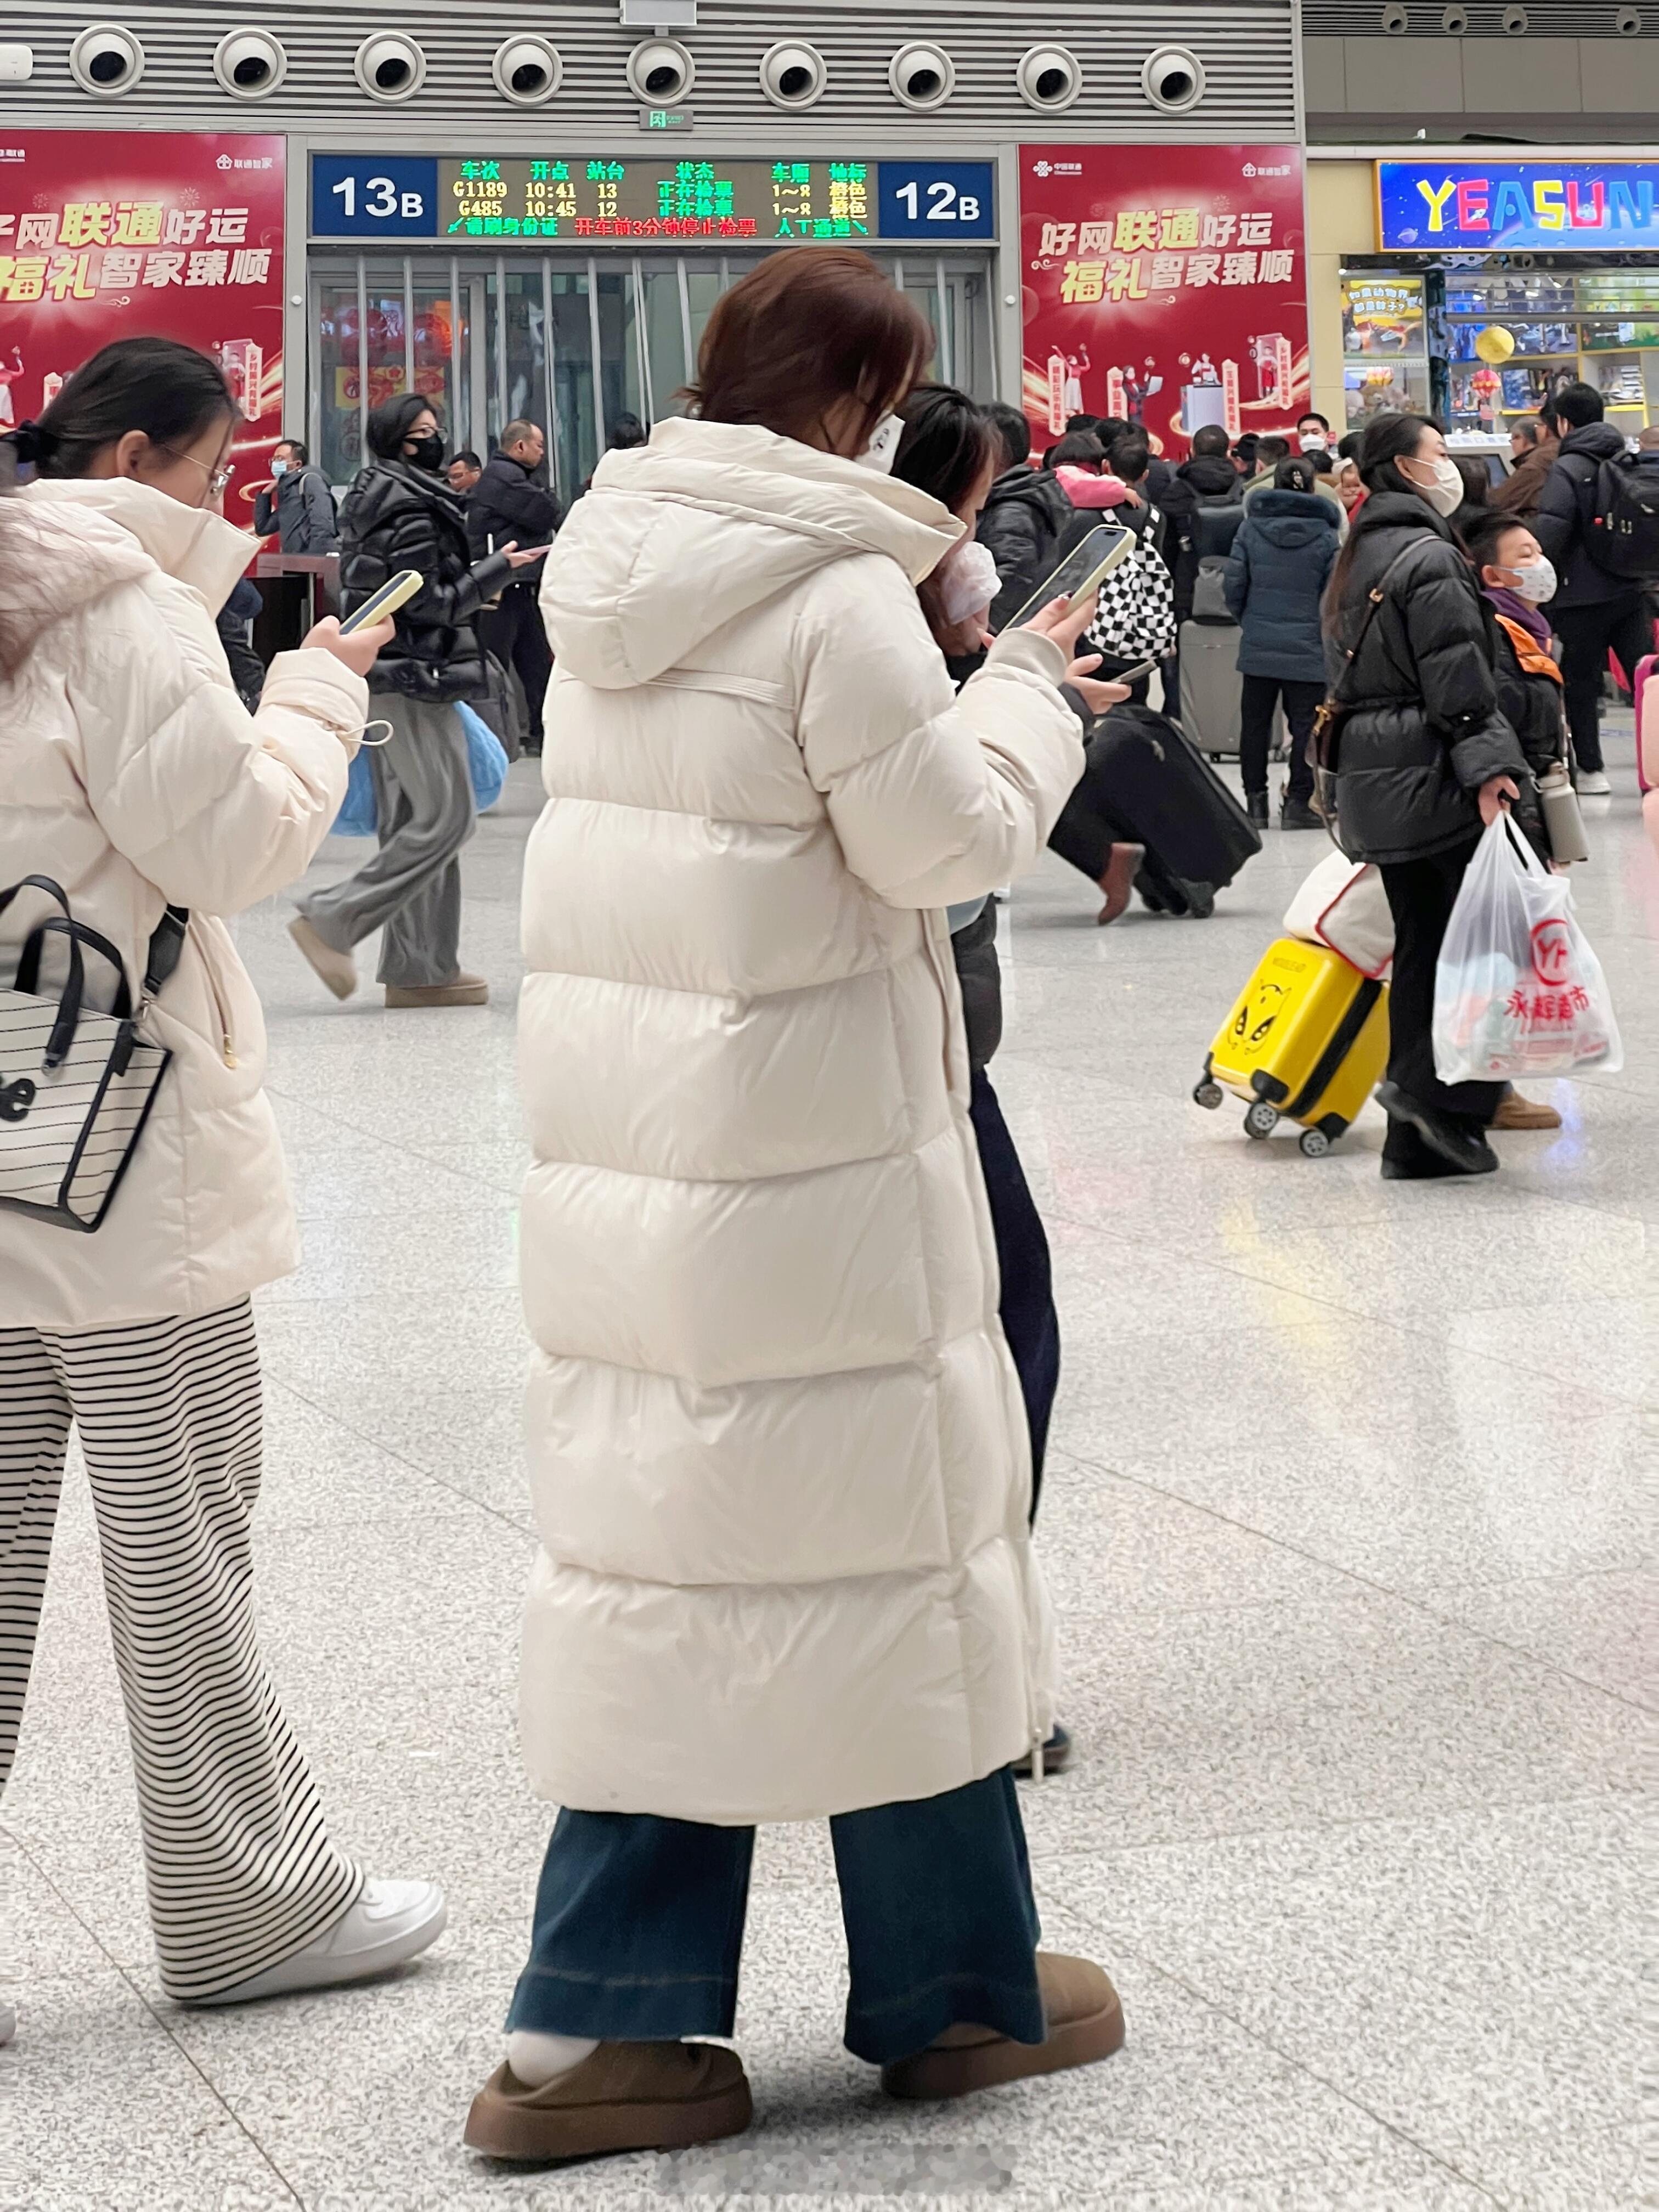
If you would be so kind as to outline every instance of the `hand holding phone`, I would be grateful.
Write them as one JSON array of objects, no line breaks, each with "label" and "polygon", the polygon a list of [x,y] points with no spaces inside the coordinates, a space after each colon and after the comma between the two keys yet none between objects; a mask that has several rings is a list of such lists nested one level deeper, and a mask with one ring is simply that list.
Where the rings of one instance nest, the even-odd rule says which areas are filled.
[{"label": "hand holding phone", "polygon": [[1037,626],[1032,619],[1058,599],[1067,599],[1074,609],[1082,600],[1091,599],[1103,579],[1127,558],[1137,543],[1135,533],[1122,525],[1100,525],[1089,531],[1080,542],[1062,559],[1012,619],[1012,626]]},{"label": "hand holding phone", "polygon": [[374,666],[379,653],[392,641],[396,627],[388,616],[368,627],[344,631],[336,617],[328,617],[313,625],[302,641],[304,647],[328,651],[355,673],[366,678]]}]

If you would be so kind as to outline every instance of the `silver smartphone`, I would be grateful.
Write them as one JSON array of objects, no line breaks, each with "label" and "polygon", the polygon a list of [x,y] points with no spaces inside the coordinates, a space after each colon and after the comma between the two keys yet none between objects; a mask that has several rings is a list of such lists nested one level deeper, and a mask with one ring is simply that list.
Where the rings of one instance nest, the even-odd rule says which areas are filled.
[{"label": "silver smartphone", "polygon": [[1127,557],[1137,543],[1135,532],[1122,526],[1103,525],[1092,528],[1061,561],[1006,626],[1013,628],[1028,622],[1046,605],[1061,597],[1073,601],[1094,592],[1104,578]]}]

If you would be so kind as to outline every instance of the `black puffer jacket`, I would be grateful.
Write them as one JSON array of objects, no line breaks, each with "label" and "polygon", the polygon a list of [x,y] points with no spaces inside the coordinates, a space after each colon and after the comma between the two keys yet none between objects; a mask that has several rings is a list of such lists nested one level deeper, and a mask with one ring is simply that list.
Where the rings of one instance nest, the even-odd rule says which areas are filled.
[{"label": "black puffer jacket", "polygon": [[1592,558],[1586,541],[1595,504],[1601,461],[1627,457],[1624,434],[1603,421],[1573,428],[1565,436],[1540,488],[1532,527],[1543,550],[1555,566],[1559,581],[1549,612],[1616,601],[1640,599],[1644,588],[1640,581],[1612,574]]},{"label": "black puffer jacket", "polygon": [[489,684],[472,620],[480,606],[514,572],[501,554],[470,564],[463,503],[440,478],[401,459],[377,459],[360,473],[348,493],[341,512],[341,586],[343,611],[349,613],[398,571],[414,568],[426,579],[425,588],[397,612],[395,639],[380,654],[368,680],[371,692],[395,692],[428,702],[475,700],[487,696]]},{"label": "black puffer jacket", "polygon": [[[1054,473],[1021,465],[1005,471],[994,481],[979,519],[975,537],[993,555],[1001,586],[990,611],[990,627],[997,631],[1020,609],[1055,562],[1060,547],[1078,516]],[[1099,519],[1090,514],[1091,524]]]},{"label": "black puffer jacket", "polygon": [[1448,526],[1425,501],[1409,494],[1381,491],[1371,494],[1356,516],[1334,623],[1327,619],[1327,664],[1334,684],[1346,666],[1345,648],[1358,634],[1369,592],[1402,552],[1344,690],[1352,704],[1340,732],[1337,801],[1343,845],[1354,858],[1380,862],[1407,860],[1457,845],[1480,832],[1477,791],[1492,776],[1508,774],[1525,787],[1528,769],[1520,741],[1499,710],[1496,689],[1494,619]]}]

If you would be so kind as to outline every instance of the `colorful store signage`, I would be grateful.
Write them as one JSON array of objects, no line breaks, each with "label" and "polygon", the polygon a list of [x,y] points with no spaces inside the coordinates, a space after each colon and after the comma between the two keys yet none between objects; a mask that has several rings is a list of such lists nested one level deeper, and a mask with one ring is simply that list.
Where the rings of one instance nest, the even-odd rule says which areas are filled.
[{"label": "colorful store signage", "polygon": [[988,163],[878,163],[854,160],[643,159],[550,154],[534,159],[475,155],[419,158],[316,155],[312,171],[312,233],[317,237],[711,240],[823,240],[925,237],[941,241],[994,236],[992,166]]},{"label": "colorful store signage", "polygon": [[1178,147],[1030,146],[1020,149],[1024,405],[1039,447],[1054,440],[1072,412],[1122,416],[1144,425],[1154,452],[1183,454],[1193,432],[1208,423],[1229,433],[1287,431],[1310,402],[1302,155],[1296,145]]},{"label": "colorful store signage", "polygon": [[213,355],[224,369],[248,427],[238,435],[226,513],[245,524],[281,422],[283,396],[283,269],[285,143],[281,137],[149,132],[16,131],[0,128],[0,430],[39,414],[79,363],[115,337],[160,333]]},{"label": "colorful store signage", "polygon": [[1616,252],[1659,248],[1659,162],[1616,160],[1576,162],[1433,160],[1376,163],[1378,250],[1438,251],[1560,249]]},{"label": "colorful store signage", "polygon": [[1353,272],[1343,276],[1341,286],[1344,353],[1349,355],[1383,355],[1423,356],[1425,353],[1425,283],[1422,276],[1374,276],[1367,272]]}]

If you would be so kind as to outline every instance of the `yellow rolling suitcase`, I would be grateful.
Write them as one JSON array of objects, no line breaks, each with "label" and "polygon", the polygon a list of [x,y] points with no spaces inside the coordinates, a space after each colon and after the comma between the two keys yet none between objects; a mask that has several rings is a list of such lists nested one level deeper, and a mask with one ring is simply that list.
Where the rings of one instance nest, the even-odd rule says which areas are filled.
[{"label": "yellow rolling suitcase", "polygon": [[1283,1117],[1302,1123],[1301,1150],[1311,1158],[1324,1154],[1349,1126],[1383,1073],[1389,1042],[1387,989],[1324,945],[1283,938],[1269,947],[1215,1040],[1193,1097],[1199,1105],[1214,1109],[1229,1091],[1249,1102],[1243,1125],[1251,1138],[1266,1139]]}]

